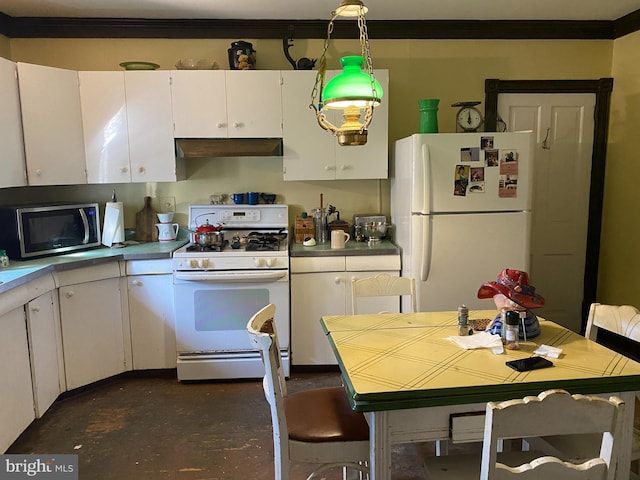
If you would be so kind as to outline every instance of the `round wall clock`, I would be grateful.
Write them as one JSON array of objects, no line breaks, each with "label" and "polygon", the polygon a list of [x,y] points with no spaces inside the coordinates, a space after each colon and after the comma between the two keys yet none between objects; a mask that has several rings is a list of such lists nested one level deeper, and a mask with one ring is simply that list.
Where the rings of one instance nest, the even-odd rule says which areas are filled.
[{"label": "round wall clock", "polygon": [[482,102],[476,101],[472,102],[462,102],[454,103],[451,107],[461,107],[456,114],[456,128],[458,132],[478,132],[484,121],[481,112],[475,107]]}]

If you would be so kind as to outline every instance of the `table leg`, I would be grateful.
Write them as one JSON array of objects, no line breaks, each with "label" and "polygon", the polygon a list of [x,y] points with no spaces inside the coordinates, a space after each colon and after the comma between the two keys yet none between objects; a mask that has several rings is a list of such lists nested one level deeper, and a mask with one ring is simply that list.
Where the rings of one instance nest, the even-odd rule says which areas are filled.
[{"label": "table leg", "polygon": [[389,427],[389,416],[387,411],[381,411],[379,412],[370,412],[369,429],[370,427],[370,480],[390,480],[391,476],[391,447]]}]

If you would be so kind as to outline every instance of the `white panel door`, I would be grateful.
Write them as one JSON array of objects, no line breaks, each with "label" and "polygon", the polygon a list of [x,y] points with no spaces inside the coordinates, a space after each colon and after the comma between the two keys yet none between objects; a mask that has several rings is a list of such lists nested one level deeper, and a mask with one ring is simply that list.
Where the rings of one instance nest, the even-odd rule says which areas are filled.
[{"label": "white panel door", "polygon": [[18,72],[25,152],[29,185],[61,185],[86,183],[86,170],[78,76],[76,71],[24,63],[17,63]]},{"label": "white panel door", "polygon": [[125,71],[125,89],[129,132],[130,158],[133,182],[164,181],[177,181],[175,151],[173,137],[173,125],[170,82],[170,71]]},{"label": "white panel door", "polygon": [[171,72],[171,89],[174,127],[174,137],[179,138],[227,138],[228,132],[225,78],[225,71],[199,71],[180,70]]},{"label": "white panel door", "polygon": [[227,112],[228,116],[228,138],[282,138],[282,111],[280,71],[275,70],[265,71],[226,71]]},{"label": "white panel door", "polygon": [[88,184],[101,183],[131,183],[131,173],[129,155],[129,143],[125,93],[124,71],[79,71],[79,77],[85,151],[86,153],[87,179]]},{"label": "white panel door", "polygon": [[131,328],[131,336],[133,356],[133,369],[138,370],[172,368],[176,368],[176,345],[174,304],[172,275],[168,274],[161,275],[137,275],[128,277],[128,292]]},{"label": "white panel door", "polygon": [[2,386],[2,393],[0,397],[0,453],[4,452],[31,422],[35,418],[29,354],[24,310],[22,306],[0,316],[0,382]]},{"label": "white panel door", "polygon": [[531,282],[546,299],[545,307],[537,309],[536,313],[577,332],[581,329],[584,279],[594,122],[595,94],[499,94],[498,99],[498,112],[507,125],[508,131],[533,130],[535,135],[534,160],[534,186],[533,201]]},{"label": "white panel door", "polygon": [[313,109],[309,108],[311,100],[311,95],[317,72],[311,71],[286,71],[282,72],[283,83],[282,88],[283,122],[283,159],[284,179],[288,181],[303,180],[335,180],[335,161],[334,144],[336,140],[333,136],[319,126]]},{"label": "white panel door", "polygon": [[50,291],[30,301],[26,306],[28,336],[31,360],[31,366],[36,417],[40,418],[53,403],[64,389],[60,384],[64,379],[61,337],[59,317],[59,307],[56,291]]},{"label": "white panel door", "polygon": [[0,178],[0,187],[26,186],[26,176],[20,105],[16,67],[15,63],[0,57],[0,147],[3,153],[2,174]]},{"label": "white panel door", "polygon": [[[337,143],[337,139],[332,139],[335,146],[336,167],[335,174],[336,179],[380,179],[388,177],[388,115],[390,98],[388,88],[389,70],[375,70],[374,75],[383,88],[383,96],[381,104],[374,109],[372,121],[368,129],[367,143],[362,146],[341,146]],[[342,120],[337,113],[332,119],[335,125],[340,125]]]}]

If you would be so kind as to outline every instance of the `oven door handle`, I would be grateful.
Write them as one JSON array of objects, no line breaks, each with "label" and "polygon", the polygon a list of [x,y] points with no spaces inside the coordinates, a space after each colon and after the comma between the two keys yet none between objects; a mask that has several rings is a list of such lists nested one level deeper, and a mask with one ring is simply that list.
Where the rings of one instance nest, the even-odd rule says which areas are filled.
[{"label": "oven door handle", "polygon": [[288,270],[270,270],[268,271],[231,272],[218,273],[212,272],[174,272],[174,278],[180,280],[198,282],[258,282],[268,280],[278,280],[288,276]]}]

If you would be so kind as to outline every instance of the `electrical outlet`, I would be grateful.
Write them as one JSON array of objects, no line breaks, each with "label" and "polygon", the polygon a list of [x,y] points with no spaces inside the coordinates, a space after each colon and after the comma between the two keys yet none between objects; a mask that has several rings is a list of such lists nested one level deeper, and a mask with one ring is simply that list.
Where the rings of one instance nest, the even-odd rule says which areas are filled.
[{"label": "electrical outlet", "polygon": [[158,197],[152,198],[152,206],[154,210],[160,213],[169,212],[175,212],[176,208],[175,197],[171,196],[165,197]]}]

